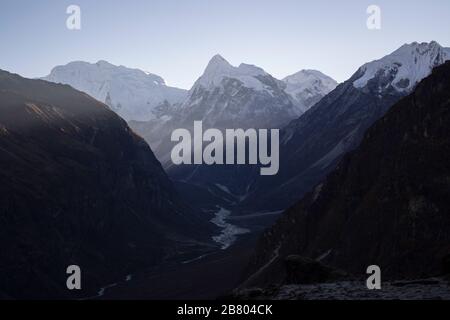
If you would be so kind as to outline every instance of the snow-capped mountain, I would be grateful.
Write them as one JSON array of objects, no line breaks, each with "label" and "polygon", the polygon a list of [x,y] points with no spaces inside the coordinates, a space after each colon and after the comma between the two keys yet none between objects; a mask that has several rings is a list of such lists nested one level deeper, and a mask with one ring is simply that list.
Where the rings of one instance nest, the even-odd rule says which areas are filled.
[{"label": "snow-capped mountain", "polygon": [[285,92],[286,85],[281,81],[276,79],[259,67],[247,64],[242,64],[237,67],[231,65],[221,55],[216,55],[209,62],[203,74],[195,83],[189,92],[184,102],[178,105],[166,108],[166,112],[158,118],[145,122],[130,121],[131,126],[148,141],[157,156],[163,164],[167,164],[173,144],[170,140],[170,133],[177,128],[186,128],[190,130],[193,126],[194,121],[203,121],[204,128],[216,128],[220,129],[233,128],[280,128],[299,116],[301,112],[294,103],[292,97]]},{"label": "snow-capped mountain", "polygon": [[94,64],[83,62],[72,62],[66,65],[55,67],[48,76],[42,79],[52,82],[66,84],[70,85],[76,89],[85,92],[98,100],[107,104],[114,111],[126,120],[136,120],[145,121],[157,118],[169,104],[170,105],[182,102],[186,96],[187,91],[180,89],[167,86],[161,77],[136,69],[132,69],[121,66],[116,66],[104,61],[100,61]]},{"label": "snow-capped mountain", "polygon": [[352,83],[356,88],[363,89],[369,86],[379,92],[385,92],[392,89],[401,92],[410,92],[415,86],[419,82],[431,73],[432,69],[437,66],[443,64],[446,60],[450,60],[450,48],[441,47],[437,42],[433,41],[429,43],[418,43],[406,44],[401,47],[392,53],[378,60],[363,65],[358,72],[362,75]]},{"label": "snow-capped mountain", "polygon": [[274,78],[259,67],[247,64],[241,64],[236,68],[219,55],[215,55],[209,62],[203,74],[196,82],[190,91],[187,98],[178,110],[187,123],[191,123],[195,120],[203,120],[205,125],[218,128],[276,128],[284,125],[301,114],[292,101],[289,95],[284,91],[285,87],[284,83]]},{"label": "snow-capped mountain", "polygon": [[319,71],[315,70],[302,70],[281,80],[287,85],[285,91],[292,96],[298,107],[303,113],[323,98],[327,94],[336,88],[338,83],[335,80]]},{"label": "snow-capped mountain", "polygon": [[199,78],[194,86],[194,89],[199,86],[208,89],[213,89],[222,85],[222,81],[227,78],[232,78],[240,81],[245,87],[263,91],[266,86],[258,79],[258,76],[266,76],[267,74],[263,69],[249,64],[242,64],[238,67],[233,66],[220,55],[215,55],[208,64],[202,76]]},{"label": "snow-capped mountain", "polygon": [[168,113],[158,119],[145,122],[130,122],[130,126],[148,141],[158,158],[174,179],[200,184],[219,184],[227,187],[232,193],[238,195],[247,191],[247,177],[251,176],[252,166],[176,166],[172,166],[170,159],[170,153],[174,144],[170,140],[170,135],[174,129],[185,128],[192,131],[194,121],[202,120],[204,129],[211,128],[225,129],[230,128],[281,128],[300,116],[309,107],[335,87],[336,83],[331,79],[316,71],[304,71],[283,81],[276,79],[259,67],[248,64],[241,64],[237,67],[232,65],[221,56],[216,54],[209,62],[203,74],[195,83],[189,92],[185,101],[181,104],[167,109]]},{"label": "snow-capped mountain", "polygon": [[[205,127],[210,127],[222,129],[231,128],[281,128],[300,116],[303,112],[291,95],[286,92],[286,83],[276,79],[259,67],[247,64],[241,64],[237,67],[230,65],[221,55],[216,55],[210,61],[204,73],[198,80],[190,91],[187,100],[181,105],[182,127],[191,128],[194,120],[202,120]],[[166,166],[167,171],[174,179],[207,186],[218,184],[225,187],[234,195],[238,197],[246,192],[248,186],[247,181],[255,167],[250,165],[230,166],[209,166],[205,165],[195,166]],[[313,85],[309,87],[306,80],[303,87],[313,89],[314,80],[308,83]],[[297,79],[296,84],[298,88],[302,79]],[[156,150],[157,155],[160,150]],[[170,150],[165,150],[166,154]],[[165,159],[164,155],[161,159]]]},{"label": "snow-capped mountain", "polygon": [[269,177],[256,176],[248,181],[253,184],[245,201],[253,210],[255,205],[265,209],[283,209],[297,201],[321,181],[333,170],[345,154],[358,146],[368,128],[388,111],[392,105],[411,92],[419,81],[431,74],[432,69],[450,59],[449,48],[444,48],[434,41],[430,43],[415,43],[407,44],[390,54],[380,59],[366,64],[359,68],[351,78],[338,86],[298,119],[294,120],[282,130],[280,150],[280,170],[277,176]]}]

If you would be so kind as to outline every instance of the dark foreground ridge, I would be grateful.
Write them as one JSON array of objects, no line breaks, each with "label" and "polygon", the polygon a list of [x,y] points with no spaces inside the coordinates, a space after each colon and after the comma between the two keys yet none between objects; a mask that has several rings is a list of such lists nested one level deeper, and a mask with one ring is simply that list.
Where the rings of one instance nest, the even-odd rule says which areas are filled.
[{"label": "dark foreground ridge", "polygon": [[112,280],[138,270],[160,263],[163,259],[179,253],[180,247],[190,245],[207,233],[208,226],[177,195],[173,186],[147,144],[130,130],[126,123],[105,105],[68,86],[53,84],[39,80],[29,80],[0,70],[0,296],[6,298],[59,298],[70,297],[66,284],[66,267],[72,264],[81,266],[84,286],[78,296],[86,296]]},{"label": "dark foreground ridge", "polygon": [[260,241],[247,273],[247,280],[243,287],[262,286],[272,283],[279,284],[299,283],[298,277],[286,268],[286,258],[292,254],[316,260],[325,265],[343,270],[354,275],[364,274],[368,265],[380,265],[384,280],[391,279],[410,278],[417,279],[450,273],[450,168],[450,61],[434,69],[433,74],[421,82],[413,93],[395,104],[390,111],[367,131],[361,145],[353,152],[347,155],[327,179],[286,212],[274,227],[265,232]]}]

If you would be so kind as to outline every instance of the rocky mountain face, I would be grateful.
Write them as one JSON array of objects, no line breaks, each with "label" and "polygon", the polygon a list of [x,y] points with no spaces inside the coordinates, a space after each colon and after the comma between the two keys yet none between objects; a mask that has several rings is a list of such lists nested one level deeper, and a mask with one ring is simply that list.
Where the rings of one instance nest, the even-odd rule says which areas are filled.
[{"label": "rocky mountain face", "polygon": [[281,80],[287,85],[285,91],[292,96],[297,105],[303,113],[305,112],[318,102],[326,95],[337,87],[338,83],[333,79],[317,70],[302,70]]},{"label": "rocky mountain face", "polygon": [[185,122],[190,123],[196,120],[202,120],[206,126],[222,129],[223,128],[277,128],[287,123],[301,113],[292,102],[288,94],[284,92],[285,87],[284,83],[274,78],[262,69],[252,65],[242,64],[238,67],[231,66],[222,56],[216,55],[210,61],[204,73],[196,82],[190,92],[189,97],[180,108],[181,115]]},{"label": "rocky mountain face", "polygon": [[278,222],[262,236],[249,269],[247,285],[260,285],[272,282],[287,283],[286,257],[296,255],[356,274],[364,274],[368,265],[377,265],[381,267],[383,279],[432,277],[449,271],[450,249],[450,164],[450,62],[435,68],[432,74],[421,82],[412,93],[398,102],[367,131],[359,147],[345,156],[334,171],[299,202],[285,212]]},{"label": "rocky mountain face", "polygon": [[171,104],[181,103],[185,98],[188,91],[167,86],[162,78],[156,75],[144,72],[140,70],[127,68],[123,66],[116,66],[104,61],[100,61],[94,64],[84,62],[72,62],[66,65],[55,67],[48,76],[42,79],[52,82],[71,85],[73,88],[86,93],[98,100],[106,104],[114,111],[127,121],[133,120],[146,121],[159,118]]},{"label": "rocky mountain face", "polygon": [[298,116],[301,112],[294,103],[290,96],[284,91],[285,84],[269,75],[264,70],[252,65],[242,64],[238,67],[231,66],[221,55],[216,55],[210,61],[203,74],[196,82],[189,92],[185,101],[179,105],[169,108],[167,113],[158,119],[145,122],[130,122],[131,127],[148,141],[157,156],[166,168],[170,163],[170,152],[174,144],[170,140],[171,132],[178,128],[186,128],[192,131],[194,121],[202,121],[204,129],[213,128],[221,129],[232,128],[279,128]]},{"label": "rocky mountain face", "polygon": [[[200,240],[210,226],[178,197],[175,189],[145,141],[134,133],[123,120],[102,103],[66,85],[55,84],[40,80],[29,80],[0,70],[0,190],[0,287],[3,296],[14,298],[36,298],[86,296],[110,281],[158,263],[176,253],[182,244]],[[66,287],[66,268],[74,263],[82,268],[82,292],[70,293]]]},{"label": "rocky mountain face", "polygon": [[[394,90],[397,92],[409,92],[414,89],[415,85],[431,73],[432,69],[450,59],[450,48],[444,48],[434,41],[427,43],[417,43],[405,44],[397,50],[381,59],[363,65],[360,70],[363,75],[354,82],[354,86],[364,90],[377,89],[381,95],[385,92]],[[370,89],[367,87],[371,81]]]},{"label": "rocky mountain face", "polygon": [[349,80],[340,85],[299,118],[293,121],[281,131],[280,144],[280,170],[277,176],[261,177],[257,174],[248,181],[248,194],[241,206],[257,209],[285,209],[294,203],[309,191],[329,173],[333,170],[344,154],[358,146],[366,130],[377,120],[384,115],[389,108],[412,90],[419,81],[431,73],[432,68],[441,64],[450,59],[450,49],[441,47],[437,42],[429,43],[414,43],[403,46],[391,54],[379,60],[368,63],[360,68]]},{"label": "rocky mountain face", "polygon": [[190,91],[186,100],[180,105],[173,107],[169,113],[160,119],[147,122],[133,122],[129,124],[150,143],[157,156],[174,179],[202,185],[216,185],[225,186],[236,197],[247,192],[248,180],[256,166],[208,166],[204,165],[172,166],[170,159],[170,151],[174,144],[170,139],[170,135],[175,128],[186,128],[192,131],[194,121],[202,120],[204,129],[216,128],[221,130],[239,128],[245,129],[252,128],[281,128],[300,115],[321,97],[333,89],[333,80],[316,71],[303,71],[282,81],[276,79],[260,68],[252,65],[242,64],[237,67],[231,66],[221,55],[216,55],[211,60],[206,68],[204,73],[197,81]]}]

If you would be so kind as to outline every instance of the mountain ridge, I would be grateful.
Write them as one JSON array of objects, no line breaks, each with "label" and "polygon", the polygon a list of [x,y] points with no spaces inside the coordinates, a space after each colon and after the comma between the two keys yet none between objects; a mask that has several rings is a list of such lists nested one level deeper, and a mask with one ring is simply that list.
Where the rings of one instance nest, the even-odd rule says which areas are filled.
[{"label": "mountain ridge", "polygon": [[52,69],[51,74],[41,79],[51,82],[68,84],[78,90],[86,93],[106,104],[114,111],[126,120],[148,120],[157,118],[162,109],[164,109],[166,104],[174,104],[182,102],[188,91],[181,89],[167,86],[161,77],[141,70],[114,65],[104,60],[101,60],[96,63],[91,63],[80,61],[75,61],[62,66],[58,66]]},{"label": "mountain ridge", "polygon": [[436,276],[444,273],[444,263],[450,257],[449,234],[450,217],[448,200],[450,187],[450,171],[448,165],[450,158],[449,124],[450,120],[450,61],[434,69],[432,74],[423,80],[410,95],[403,98],[367,130],[361,144],[353,151],[347,154],[335,169],[302,199],[286,211],[277,223],[262,236],[247,275],[251,275],[266,266],[257,278],[253,277],[251,285],[286,284],[286,271],[283,266],[285,258],[290,255],[304,256],[358,275],[365,273],[367,267],[374,264],[381,267],[383,279],[418,278]]},{"label": "mountain ridge", "polygon": [[[166,168],[170,168],[170,151],[173,144],[170,140],[170,135],[173,130],[180,128],[192,129],[194,121],[203,121],[204,127],[221,129],[230,128],[278,128],[295,118],[302,112],[290,95],[285,92],[286,85],[283,81],[276,79],[262,69],[253,65],[242,63],[237,67],[233,66],[220,55],[214,55],[208,63],[203,73],[189,91],[186,99],[183,103],[168,107],[161,118],[145,122],[134,121],[129,124],[149,142],[158,157]],[[168,171],[175,172],[176,179],[185,180],[184,175],[190,175],[189,171],[193,169],[188,167],[178,168],[173,167]]]},{"label": "mountain ridge", "polygon": [[[100,287],[136,271],[153,266],[177,252],[182,252],[184,244],[207,242],[209,230],[212,226],[180,197],[147,143],[130,129],[125,122],[105,105],[86,94],[75,90],[71,87],[40,80],[31,80],[0,70],[0,175],[2,183],[0,187],[0,269],[8,271],[8,277],[0,277],[2,292],[13,298],[79,298],[94,294]],[[84,286],[80,292],[67,291],[65,269],[72,264],[81,266]]]},{"label": "mountain ridge", "polygon": [[[384,63],[387,59],[391,63],[403,62],[395,55],[388,55],[379,60],[368,64],[377,66],[381,60],[383,64],[382,72],[373,72],[376,76],[367,80],[366,86],[359,88],[355,87],[354,83],[367,77],[366,70],[361,67],[346,81],[342,83],[301,116],[288,124],[280,133],[280,170],[278,175],[274,177],[260,177],[256,175],[250,180],[251,188],[246,200],[242,203],[243,207],[257,210],[266,207],[274,210],[287,208],[308,192],[329,173],[346,153],[358,146],[366,130],[388,110],[395,103],[410,92],[406,87],[402,90],[397,90],[395,86],[391,85],[399,73],[398,68],[385,73]],[[426,74],[422,71],[430,68],[417,67],[420,72],[415,69],[417,64],[413,63],[410,70],[412,78],[417,79]],[[414,48],[420,44],[412,43],[401,48]],[[431,48],[441,47],[436,43],[426,44]],[[428,59],[429,64],[434,65],[435,59]],[[411,57],[406,55],[406,60],[410,61]],[[262,194],[265,201],[260,201]],[[421,43],[422,48],[427,46]]]}]

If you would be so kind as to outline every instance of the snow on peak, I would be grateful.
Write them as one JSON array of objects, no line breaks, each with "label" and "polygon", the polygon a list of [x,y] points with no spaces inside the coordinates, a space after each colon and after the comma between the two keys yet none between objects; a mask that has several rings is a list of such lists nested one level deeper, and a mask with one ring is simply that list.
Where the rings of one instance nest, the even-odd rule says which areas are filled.
[{"label": "snow on peak", "polygon": [[241,63],[238,68],[238,70],[244,74],[255,76],[262,75],[266,75],[267,73],[261,68],[254,65],[243,63]]},{"label": "snow on peak", "polygon": [[220,55],[215,55],[210,61],[203,74],[194,85],[194,88],[201,86],[208,89],[221,86],[223,80],[227,78],[236,79],[242,82],[245,87],[252,88],[256,90],[263,90],[266,86],[256,77],[267,75],[267,73],[261,68],[248,64],[243,63],[238,67],[233,66]]},{"label": "snow on peak", "polygon": [[380,91],[391,86],[398,92],[408,92],[412,90],[416,84],[431,73],[432,69],[450,59],[450,48],[444,48],[434,41],[427,43],[420,43],[414,42],[410,44],[405,44],[392,53],[380,59],[368,63],[362,66],[359,70],[363,75],[353,83],[356,88],[362,88],[366,86],[368,82],[378,76],[382,76],[389,80],[387,84],[383,84],[384,88],[379,88]]},{"label": "snow on peak", "polygon": [[302,70],[294,74],[286,77],[281,81],[284,81],[287,85],[291,85],[300,88],[306,88],[315,87],[326,90],[331,91],[336,88],[337,84],[335,80],[319,71],[315,70]]},{"label": "snow on peak", "polygon": [[302,70],[281,80],[287,85],[285,91],[293,97],[300,109],[304,112],[314,105],[316,103],[323,97],[336,88],[337,84],[335,80],[319,71],[315,70]]},{"label": "snow on peak", "polygon": [[[113,65],[107,61],[103,60],[99,60],[96,64],[98,67],[105,68],[112,68],[115,66]],[[85,62],[81,62],[79,63],[83,63]]]},{"label": "snow on peak", "polygon": [[71,77],[74,81],[76,77],[80,80],[80,78],[95,78],[95,80],[102,81],[111,80],[111,78],[120,77],[124,77],[145,83],[151,86],[158,85],[165,85],[164,79],[159,76],[137,69],[128,68],[123,66],[117,66],[103,60],[97,62],[92,64],[87,62],[79,61],[71,62],[65,65],[53,68],[50,74],[46,78],[47,81],[58,80],[61,78]]},{"label": "snow on peak", "polygon": [[219,54],[216,54],[216,55],[212,57],[208,64],[207,69],[214,70],[220,70],[220,68],[230,68],[232,67],[230,63]]},{"label": "snow on peak", "polygon": [[55,67],[47,77],[42,80],[70,85],[76,89],[86,93],[98,100],[105,103],[126,120],[135,120],[144,121],[153,119],[157,108],[165,103],[173,104],[182,102],[186,96],[186,91],[176,88],[166,86],[165,81],[159,76],[137,69],[133,69],[122,66],[117,66],[105,61],[101,60],[95,63],[91,63],[79,61],[68,63],[67,65]]}]

